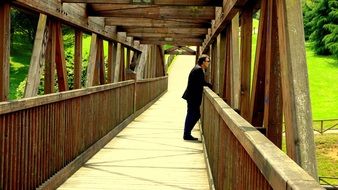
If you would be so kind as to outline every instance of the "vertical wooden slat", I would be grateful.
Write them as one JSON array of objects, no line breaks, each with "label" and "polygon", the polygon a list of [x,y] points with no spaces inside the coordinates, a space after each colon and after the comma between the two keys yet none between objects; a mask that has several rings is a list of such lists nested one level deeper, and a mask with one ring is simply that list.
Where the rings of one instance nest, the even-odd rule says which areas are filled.
[{"label": "vertical wooden slat", "polygon": [[264,85],[265,77],[266,47],[265,44],[267,28],[267,22],[266,18],[267,12],[267,0],[261,0],[261,8],[259,24],[259,28],[257,40],[256,53],[255,64],[254,69],[252,89],[250,109],[250,118],[249,120],[253,126],[257,127],[261,127],[263,122],[264,104],[264,91],[265,83]]},{"label": "vertical wooden slat", "polygon": [[56,33],[56,67],[58,79],[59,91],[67,91],[68,89],[68,84],[66,66],[65,57],[64,46],[62,30],[61,23],[57,21],[56,28],[57,26]]},{"label": "vertical wooden slat", "polygon": [[224,93],[223,91],[224,97],[224,99],[230,106],[231,104],[232,97],[231,99],[233,89],[231,79],[232,79],[231,64],[232,57],[231,42],[231,25],[230,25],[224,30],[226,30],[225,49],[225,66],[224,81],[225,79],[224,85],[224,89],[223,87]]},{"label": "vertical wooden slat", "polygon": [[112,41],[109,41],[108,46],[108,55],[107,68],[107,72],[108,76],[107,77],[107,81],[108,83],[112,83],[114,79],[113,76],[114,71],[113,68],[113,47],[114,45]]},{"label": "vertical wooden slat", "polygon": [[82,42],[83,34],[81,31],[77,30],[75,30],[75,37],[74,62],[74,88],[77,89],[81,88],[81,83],[82,65]]},{"label": "vertical wooden slat", "polygon": [[100,84],[104,84],[106,83],[105,78],[105,70],[104,55],[104,48],[103,41],[101,38],[100,42],[99,46],[100,46],[99,50],[98,55],[100,61],[99,62],[99,72],[100,80]]},{"label": "vertical wooden slat", "polygon": [[30,63],[29,72],[28,74],[27,81],[25,89],[24,97],[29,97],[36,96],[38,92],[38,88],[40,80],[40,69],[43,64],[44,64],[43,61],[42,57],[44,54],[48,38],[46,36],[48,30],[46,30],[46,26],[47,16],[43,14],[40,14],[37,30],[34,43],[33,50]]},{"label": "vertical wooden slat", "polygon": [[0,101],[6,101],[9,97],[9,91],[10,59],[10,25],[11,27],[10,20],[10,5],[9,3],[1,2],[0,5],[0,58]]},{"label": "vertical wooden slat", "polygon": [[312,125],[311,105],[310,102],[309,89],[306,59],[305,55],[303,22],[302,20],[301,1],[297,0],[277,0],[278,23],[279,43],[281,63],[281,73],[284,113],[286,130],[287,152],[290,157],[303,168],[313,177],[317,180],[317,169],[315,153],[315,146]]},{"label": "vertical wooden slat", "polygon": [[45,75],[44,80],[45,80],[44,84],[44,88],[45,94],[53,93],[54,91],[55,71],[56,47],[56,22],[50,19],[48,23],[49,33],[49,38],[47,46],[46,54],[45,71]]},{"label": "vertical wooden slat", "polygon": [[217,41],[219,48],[219,58],[218,56],[219,62],[219,96],[223,98],[224,97],[225,79],[225,73],[226,55],[226,47],[225,49],[226,41],[226,32],[224,31],[222,31],[217,39],[219,41]]},{"label": "vertical wooden slat", "polygon": [[242,11],[241,20],[241,60],[240,58],[241,66],[241,88],[240,109],[240,113],[243,118],[247,120],[251,119],[250,118],[249,116],[250,112],[250,96],[251,74],[251,61],[252,39],[252,12],[252,8],[246,8]]},{"label": "vertical wooden slat", "polygon": [[95,65],[94,69],[93,86],[99,85],[100,83],[100,72],[101,58],[102,40],[103,39],[99,38],[97,40],[97,49]]},{"label": "vertical wooden slat", "polygon": [[94,77],[97,53],[97,36],[94,32],[91,37],[91,41],[90,52],[88,64],[87,73],[87,79],[86,86],[88,87],[93,86],[94,82]]},{"label": "vertical wooden slat", "polygon": [[220,82],[220,69],[221,59],[220,61],[221,48],[220,50],[221,46],[220,35],[218,35],[217,38],[216,42],[214,44],[215,46],[213,62],[214,64],[212,65],[214,69],[215,73],[214,78],[213,88],[215,92],[215,93],[219,94],[220,88],[219,86]]},{"label": "vertical wooden slat", "polygon": [[239,57],[240,59],[239,50],[239,13],[237,13],[233,18],[231,22],[231,55],[232,53],[231,60],[231,80],[232,85],[231,106],[235,109],[239,109],[240,88],[240,64]]},{"label": "vertical wooden slat", "polygon": [[119,73],[120,75],[121,60],[122,50],[123,52],[122,48],[121,43],[117,43],[116,56],[115,68],[114,71],[115,71],[114,74],[114,82],[118,82],[120,78],[120,77]]},{"label": "vertical wooden slat", "polygon": [[282,144],[282,102],[281,87],[280,70],[278,42],[277,10],[275,1],[268,1],[267,10],[267,37],[265,41],[266,45],[266,60],[265,87],[264,110],[264,116],[263,121],[265,129],[266,127],[267,136],[277,147],[281,148]]}]

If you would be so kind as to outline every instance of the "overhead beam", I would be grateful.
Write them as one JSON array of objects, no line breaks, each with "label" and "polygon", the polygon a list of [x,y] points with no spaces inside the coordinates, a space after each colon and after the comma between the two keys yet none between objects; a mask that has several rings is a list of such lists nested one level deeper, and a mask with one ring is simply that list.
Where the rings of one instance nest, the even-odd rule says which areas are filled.
[{"label": "overhead beam", "polygon": [[219,19],[215,23],[211,32],[206,38],[201,49],[202,53],[206,51],[211,43],[216,39],[218,35],[239,11],[241,7],[245,6],[245,4],[249,1],[247,0],[224,0],[223,13]]},{"label": "overhead beam", "polygon": [[215,19],[215,7],[207,7],[185,6],[158,6],[136,5],[125,5],[103,4],[88,4],[88,16],[113,17],[117,17],[140,18],[165,19]]},{"label": "overhead beam", "polygon": [[105,3],[124,4],[137,4],[156,5],[172,5],[191,6],[222,6],[222,1],[220,0],[193,0],[195,1],[187,0],[155,0],[148,2],[143,2],[139,0],[117,0],[113,1],[109,0],[62,0],[62,2],[67,3]]},{"label": "overhead beam", "polygon": [[82,4],[72,4],[64,3],[64,4],[59,1],[41,0],[11,0],[10,3],[28,8],[29,9],[55,17],[70,25],[88,32],[93,32],[99,35],[108,40],[121,43],[135,51],[142,52],[137,46],[130,45],[124,40],[117,39],[114,33],[105,27],[104,18],[96,18],[88,17],[86,7],[86,5]]},{"label": "overhead beam", "polygon": [[119,32],[136,33],[151,33],[170,34],[185,34],[196,35],[200,35],[207,34],[207,29],[205,28],[136,28],[128,27],[130,28],[125,27],[118,29]]},{"label": "overhead beam", "polygon": [[176,19],[166,20],[160,19],[140,18],[133,18],[113,17],[107,17],[109,18],[105,18],[105,24],[108,26],[118,26],[145,27],[176,27],[176,28],[180,27],[193,28],[193,27],[198,28],[207,28],[211,27],[210,21],[208,20],[197,20],[185,19],[187,20],[180,19]]},{"label": "overhead beam", "polygon": [[174,39],[166,38],[144,38],[139,41],[143,44],[149,44],[164,45],[168,44],[176,46],[184,46],[189,45],[194,46],[201,45],[203,41],[202,39],[194,38],[178,38]]},{"label": "overhead beam", "polygon": [[136,33],[130,32],[132,33],[127,33],[127,36],[139,38],[150,37],[154,37],[161,38],[165,37],[170,38],[200,38],[204,39],[204,36],[206,35],[196,34],[187,34],[189,33],[183,34],[170,34],[156,33]]}]

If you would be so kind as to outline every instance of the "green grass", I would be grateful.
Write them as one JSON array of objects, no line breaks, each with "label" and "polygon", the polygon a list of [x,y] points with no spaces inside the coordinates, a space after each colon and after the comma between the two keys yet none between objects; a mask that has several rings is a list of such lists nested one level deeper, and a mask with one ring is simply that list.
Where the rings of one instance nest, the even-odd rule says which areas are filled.
[{"label": "green grass", "polygon": [[323,119],[338,119],[338,60],[331,56],[321,56],[315,55],[311,48],[311,44],[306,42],[306,49],[308,70],[310,89],[310,93],[312,109],[313,118],[314,120]]},{"label": "green grass", "polygon": [[14,42],[12,45],[10,61],[11,62],[10,67],[10,88],[9,99],[11,100],[16,99],[16,90],[21,82],[25,79],[28,74],[30,59],[31,59],[32,45],[28,44],[16,43]]},{"label": "green grass", "polygon": [[[334,134],[326,133],[322,135],[318,134],[314,136],[314,138],[316,146],[316,150],[317,168],[318,176],[323,177],[338,177],[338,134]],[[331,184],[338,185],[338,180],[332,179],[327,179]],[[286,151],[285,136],[283,136],[283,142],[282,149],[285,153]]]}]

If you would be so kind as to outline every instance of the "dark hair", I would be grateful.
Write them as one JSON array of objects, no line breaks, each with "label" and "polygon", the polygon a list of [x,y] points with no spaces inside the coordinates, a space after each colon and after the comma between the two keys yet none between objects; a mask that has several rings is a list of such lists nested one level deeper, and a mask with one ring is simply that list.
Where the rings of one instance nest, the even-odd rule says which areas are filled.
[{"label": "dark hair", "polygon": [[199,55],[198,62],[197,61],[198,65],[202,65],[204,61],[208,58],[209,58],[209,56],[205,54],[202,54],[200,57]]}]

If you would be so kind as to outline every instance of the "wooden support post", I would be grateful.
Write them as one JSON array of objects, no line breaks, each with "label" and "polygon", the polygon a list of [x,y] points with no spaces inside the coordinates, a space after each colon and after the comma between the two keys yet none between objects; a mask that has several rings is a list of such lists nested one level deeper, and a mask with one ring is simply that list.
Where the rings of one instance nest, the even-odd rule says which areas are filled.
[{"label": "wooden support post", "polygon": [[93,32],[91,39],[90,53],[89,58],[87,72],[87,81],[86,86],[89,87],[94,85],[94,77],[96,61],[97,53],[97,44],[98,46],[97,39],[97,35],[94,33]]},{"label": "wooden support post", "polygon": [[24,96],[25,98],[30,97],[36,96],[38,92],[38,88],[40,80],[40,70],[44,63],[44,59],[42,58],[45,54],[45,50],[48,38],[47,39],[48,30],[46,30],[46,28],[47,16],[43,14],[40,14],[34,43],[33,50],[31,58],[29,71],[26,84]]},{"label": "wooden support post", "polygon": [[258,127],[262,127],[263,123],[264,103],[264,94],[265,84],[264,86],[265,78],[266,47],[265,45],[267,26],[266,16],[267,12],[266,1],[268,0],[261,0],[261,8],[259,24],[258,38],[257,39],[256,54],[254,70],[253,79],[251,98],[250,111],[250,117],[249,121],[253,126]]},{"label": "wooden support post", "polygon": [[45,94],[53,93],[54,91],[55,75],[55,71],[56,47],[56,25],[54,21],[50,19],[49,20],[48,24],[49,32],[49,38],[47,46],[46,54],[45,71],[44,84],[44,88]]},{"label": "wooden support post", "polygon": [[8,100],[9,93],[10,61],[10,25],[11,27],[10,20],[10,4],[8,3],[1,2],[0,5],[0,58],[0,101],[4,101]]},{"label": "wooden support post", "polygon": [[232,22],[231,27],[231,46],[232,46],[231,50],[232,54],[231,58],[231,72],[232,77],[231,81],[232,85],[232,93],[231,97],[232,107],[233,108],[237,110],[239,109],[240,89],[240,62],[239,57],[240,59],[239,50],[239,13],[237,13],[233,18],[231,22]]},{"label": "wooden support post", "polygon": [[249,121],[250,117],[249,118],[250,112],[250,98],[251,72],[251,68],[252,34],[252,23],[253,9],[251,8],[246,8],[242,11],[241,20],[241,67],[241,88],[240,109],[240,113],[242,117]]},{"label": "wooden support post", "polygon": [[131,64],[131,50],[128,48],[126,48],[126,68],[129,69],[129,65]]},{"label": "wooden support post", "polygon": [[112,55],[112,82],[114,82],[115,74],[116,63],[117,53],[117,43],[113,43],[112,53],[111,57]]},{"label": "wooden support post", "polygon": [[99,41],[98,47],[99,45],[97,56],[98,62],[97,60],[98,71],[99,79],[98,77],[99,81],[99,85],[100,83],[101,85],[106,83],[105,80],[105,71],[104,54],[104,48],[103,41],[104,40],[100,39],[99,39],[98,43]]},{"label": "wooden support post", "polygon": [[121,58],[121,54],[122,48],[120,43],[117,43],[116,57],[114,77],[114,82],[118,82],[120,78],[120,72]]},{"label": "wooden support post", "polygon": [[[212,84],[211,81],[211,76],[212,64],[210,64],[208,69],[206,70],[205,75],[206,81]],[[213,46],[211,45],[209,45],[209,50],[207,54],[208,54],[211,60],[212,62],[213,60],[212,54],[213,50]]]},{"label": "wooden support post", "polygon": [[74,88],[77,89],[81,88],[81,83],[82,65],[82,43],[83,33],[80,31],[76,30],[75,33],[75,41],[74,58]]},{"label": "wooden support post", "polygon": [[219,95],[220,93],[220,66],[221,62],[220,57],[221,52],[220,35],[218,35],[215,43],[214,44],[215,46],[213,62],[214,64],[211,66],[215,69],[212,70],[215,72],[214,75],[214,79],[213,88],[215,93]]},{"label": "wooden support post", "polygon": [[56,58],[55,63],[56,61],[56,67],[58,79],[58,83],[59,91],[67,91],[68,89],[68,84],[67,75],[65,58],[64,49],[63,36],[62,32],[61,23],[58,21],[56,24],[57,29],[56,30]]},{"label": "wooden support post", "polygon": [[219,81],[220,79],[219,86],[219,96],[223,98],[226,96],[224,96],[225,86],[225,73],[226,55],[226,33],[227,32],[223,31],[219,34],[219,38],[216,39],[220,41],[216,43],[219,43],[219,47],[220,51],[219,58],[220,65],[219,66]]},{"label": "wooden support post", "polygon": [[125,49],[123,45],[121,47],[120,63],[120,68],[119,81],[124,81],[125,79],[126,74],[125,61]]},{"label": "wooden support post", "polygon": [[223,91],[224,96],[223,99],[230,105],[232,105],[231,100],[232,100],[231,95],[232,97],[232,93],[231,93],[233,86],[232,88],[231,75],[231,62],[232,58],[231,47],[231,25],[228,25],[225,30],[226,34],[225,45],[225,65],[224,70],[225,68],[224,75],[224,93]]},{"label": "wooden support post", "polygon": [[280,64],[278,42],[277,9],[275,1],[267,1],[267,28],[266,37],[267,37],[265,41],[266,45],[266,49],[265,80],[265,86],[264,107],[264,111],[263,124],[266,129],[266,135],[277,147],[282,148],[282,120],[283,116],[282,111],[283,111],[282,102],[281,82],[280,73]]},{"label": "wooden support post", "polygon": [[317,180],[317,170],[314,139],[312,125],[312,119],[310,102],[308,78],[304,43],[304,33],[302,17],[301,0],[277,0],[278,23],[279,43],[281,63],[281,73],[282,85],[283,103],[286,131],[287,154],[311,175]]},{"label": "wooden support post", "polygon": [[107,68],[107,72],[108,76],[107,77],[107,81],[108,83],[112,83],[114,81],[113,74],[114,73],[113,66],[113,47],[114,45],[112,41],[109,41],[108,46],[108,55]]}]

